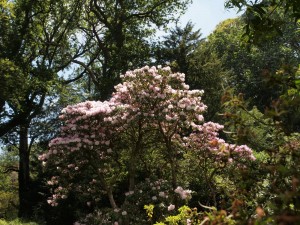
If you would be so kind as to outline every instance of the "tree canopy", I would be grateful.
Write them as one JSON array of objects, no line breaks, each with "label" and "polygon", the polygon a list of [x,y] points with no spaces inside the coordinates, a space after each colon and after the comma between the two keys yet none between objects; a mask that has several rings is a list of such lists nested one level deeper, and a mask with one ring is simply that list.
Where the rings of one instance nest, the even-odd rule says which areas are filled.
[{"label": "tree canopy", "polygon": [[282,25],[286,23],[287,20],[282,18],[282,14],[291,21],[297,23],[300,18],[300,8],[298,0],[266,0],[258,1],[236,0],[227,0],[224,5],[228,8],[236,8],[244,12],[243,16],[246,22],[244,28],[244,36],[248,42],[249,41],[256,43],[260,42],[270,37],[280,35],[284,33],[282,29]]}]

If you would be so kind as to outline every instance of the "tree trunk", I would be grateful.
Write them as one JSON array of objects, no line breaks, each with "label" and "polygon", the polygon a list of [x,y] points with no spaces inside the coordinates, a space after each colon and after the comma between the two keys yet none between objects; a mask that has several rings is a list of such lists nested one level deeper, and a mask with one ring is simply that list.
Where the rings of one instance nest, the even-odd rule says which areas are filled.
[{"label": "tree trunk", "polygon": [[173,189],[176,189],[178,185],[177,182],[177,174],[176,163],[176,159],[174,158],[170,160],[171,168],[172,184]]},{"label": "tree trunk", "polygon": [[29,203],[29,184],[30,180],[29,169],[29,159],[28,138],[28,124],[23,124],[25,125],[20,125],[19,142],[19,172],[18,176],[19,186],[19,217],[23,217],[25,218],[30,216],[31,211],[31,207]]},{"label": "tree trunk", "polygon": [[117,209],[118,207],[115,201],[113,195],[112,190],[110,187],[107,191],[108,197],[111,205],[113,209]]},{"label": "tree trunk", "polygon": [[138,132],[138,137],[136,141],[134,141],[135,143],[135,145],[131,152],[129,170],[129,191],[134,191],[135,187],[135,180],[137,163],[137,159],[142,150],[141,149],[141,145],[143,140],[142,127],[142,122],[143,121],[139,120],[138,125],[139,125]]}]

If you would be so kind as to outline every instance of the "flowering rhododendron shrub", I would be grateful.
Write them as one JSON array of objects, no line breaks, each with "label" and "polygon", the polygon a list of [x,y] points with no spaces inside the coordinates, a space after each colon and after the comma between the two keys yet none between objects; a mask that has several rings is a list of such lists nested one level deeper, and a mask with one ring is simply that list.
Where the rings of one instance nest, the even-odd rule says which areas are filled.
[{"label": "flowering rhododendron shrub", "polygon": [[252,151],[248,146],[244,145],[239,146],[227,143],[222,139],[218,137],[218,131],[223,128],[223,126],[213,122],[209,122],[197,127],[197,132],[192,132],[189,136],[185,138],[187,145],[198,155],[202,155],[202,159],[212,159],[212,163],[217,164],[221,161],[229,163],[237,163],[238,167],[243,167],[243,163],[242,165],[241,162],[245,162],[245,160],[255,160]]},{"label": "flowering rhododendron shrub", "polygon": [[[205,159],[209,159],[213,162],[211,168],[225,162],[229,165],[236,164],[243,167],[242,162],[254,160],[253,152],[246,146],[238,146],[227,143],[218,137],[218,132],[224,127],[216,123],[210,122],[204,123],[203,113],[206,109],[206,105],[200,100],[204,91],[196,90],[189,90],[189,86],[185,82],[185,75],[181,73],[172,73],[169,67],[151,67],[147,66],[121,75],[122,83],[115,86],[115,91],[107,102],[89,101],[66,107],[61,113],[60,118],[64,124],[61,128],[60,135],[50,142],[48,151],[39,157],[50,168],[55,168],[55,173],[48,183],[52,189],[53,195],[48,201],[49,205],[56,206],[60,200],[68,198],[70,193],[80,196],[81,201],[85,201],[87,206],[98,212],[101,224],[117,222],[134,223],[138,224],[147,221],[147,216],[137,216],[137,210],[143,211],[143,205],[155,202],[166,211],[172,206],[177,207],[183,199],[190,199],[192,191],[181,188],[188,185],[184,178],[186,168],[182,166],[185,159],[184,155],[192,151],[198,163]],[[164,180],[163,185],[152,186],[150,190],[146,191],[150,184],[157,184],[158,180]],[[99,213],[99,208],[109,208],[107,213]],[[102,203],[108,201],[110,205]],[[127,210],[132,208],[132,212]]]}]

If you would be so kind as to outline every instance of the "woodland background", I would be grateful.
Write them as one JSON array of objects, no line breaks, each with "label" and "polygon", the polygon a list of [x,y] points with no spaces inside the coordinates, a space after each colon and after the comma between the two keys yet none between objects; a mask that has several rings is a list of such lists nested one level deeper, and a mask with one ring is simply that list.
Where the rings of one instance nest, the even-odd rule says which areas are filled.
[{"label": "woodland background", "polygon": [[[84,197],[69,198],[54,208],[46,202],[51,194],[47,183],[53,171],[44,169],[37,157],[47,151],[50,140],[57,136],[62,124],[58,117],[62,109],[69,105],[90,100],[108,100],[120,80],[121,73],[148,65],[169,65],[173,72],[185,73],[186,81],[191,89],[204,89],[203,101],[208,107],[204,115],[205,121],[214,121],[226,126],[220,136],[228,142],[249,146],[255,153],[256,160],[243,171],[231,170],[221,171],[231,178],[230,182],[219,173],[208,182],[203,180],[204,170],[199,170],[198,174],[186,174],[186,187],[194,191],[192,199],[184,205],[198,208],[196,214],[210,219],[201,224],[300,224],[300,164],[300,114],[299,27],[300,5],[297,0],[272,0],[252,1],[232,0],[223,2],[227,8],[238,8],[244,12],[239,18],[225,20],[206,38],[202,38],[200,30],[195,30],[192,21],[182,27],[177,26],[167,31],[163,38],[158,39],[154,34],[178,18],[173,16],[185,12],[190,0],[132,0],[71,0],[0,0],[0,132],[2,151],[0,157],[0,218],[0,224],[22,224],[29,220],[33,224],[73,224],[95,209],[87,206]],[[116,189],[118,193],[126,192],[124,184],[129,180],[125,174]],[[147,223],[152,224],[163,218],[149,216]],[[96,207],[105,210],[105,202]],[[144,211],[146,218],[151,209]],[[141,173],[139,179],[147,177]],[[177,223],[187,224],[186,220]]]}]

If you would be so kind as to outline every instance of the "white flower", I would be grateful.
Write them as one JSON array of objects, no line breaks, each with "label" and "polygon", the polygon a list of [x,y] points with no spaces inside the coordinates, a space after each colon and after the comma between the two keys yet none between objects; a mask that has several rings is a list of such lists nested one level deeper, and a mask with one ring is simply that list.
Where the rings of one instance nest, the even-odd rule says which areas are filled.
[{"label": "white flower", "polygon": [[172,119],[173,118],[168,115],[165,116],[165,117],[167,121],[171,121]]},{"label": "white flower", "polygon": [[161,197],[165,197],[166,196],[164,192],[159,192],[159,196]]},{"label": "white flower", "polygon": [[183,190],[184,189],[180,186],[179,186],[175,189],[175,193],[176,193],[180,194]]},{"label": "white flower", "polygon": [[183,87],[186,91],[187,90],[189,89],[189,85],[184,84]]},{"label": "white flower", "polygon": [[154,79],[156,80],[160,80],[162,76],[161,75],[157,75],[157,77],[156,75]]},{"label": "white flower", "polygon": [[191,225],[192,224],[190,219],[187,219],[186,221],[187,225]]},{"label": "white flower", "polygon": [[168,211],[171,211],[175,209],[175,205],[171,204],[168,206]]},{"label": "white flower", "polygon": [[121,215],[122,214],[124,216],[128,215],[127,214],[127,212],[126,211],[122,211]]}]

